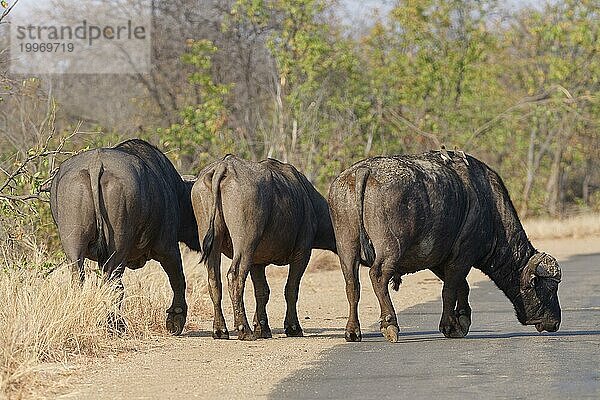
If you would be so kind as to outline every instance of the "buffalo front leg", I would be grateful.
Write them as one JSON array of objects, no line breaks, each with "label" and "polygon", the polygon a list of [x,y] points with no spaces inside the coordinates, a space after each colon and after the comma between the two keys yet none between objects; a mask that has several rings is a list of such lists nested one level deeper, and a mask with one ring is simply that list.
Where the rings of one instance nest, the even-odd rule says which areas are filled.
[{"label": "buffalo front leg", "polygon": [[185,298],[186,285],[179,248],[178,247],[170,253],[159,259],[159,260],[168,277],[173,294],[173,300],[171,305],[167,310],[166,328],[172,335],[181,335],[186,321],[187,313],[187,304]]},{"label": "buffalo front leg", "polygon": [[207,266],[209,289],[210,294],[214,309],[214,313],[212,337],[215,339],[228,339],[229,335],[222,309],[222,285],[220,265],[221,263],[221,255],[219,251],[213,250],[221,247],[219,246],[214,246],[212,251],[207,260]]},{"label": "buffalo front leg", "polygon": [[238,332],[238,340],[254,340],[256,339],[249,325],[246,315],[243,297],[246,279],[252,265],[251,260],[248,256],[240,256],[234,254],[233,260],[227,275],[229,292],[233,307],[235,325]]},{"label": "buffalo front leg", "polygon": [[[465,287],[469,287],[466,283],[466,276],[456,271],[449,270],[452,272],[446,272],[442,291],[443,311],[439,326],[439,330],[448,338],[463,338],[466,334],[465,328],[461,324],[459,320],[460,315],[457,312],[457,302],[460,292],[462,296],[468,295],[468,292],[465,293]],[[463,303],[465,300],[464,296],[460,302]],[[470,326],[470,315],[468,322]]]},{"label": "buffalo front leg", "polygon": [[[457,280],[456,287],[456,307],[454,310],[455,317],[458,321],[462,335],[458,337],[463,337],[468,334],[471,323],[471,318],[472,310],[468,301],[468,298],[470,290],[466,277]],[[443,281],[445,281],[445,276],[443,268],[436,268],[430,270]],[[443,334],[442,328],[440,323],[440,330]],[[448,327],[445,328],[448,332]]]},{"label": "buffalo front leg", "polygon": [[268,318],[266,310],[266,306],[269,300],[270,290],[266,278],[265,271],[266,265],[253,265],[250,271],[251,277],[253,283],[256,303],[256,310],[253,323],[254,327],[254,334],[256,338],[271,338],[272,334],[268,322]]},{"label": "buffalo front leg", "polygon": [[457,304],[455,314],[458,320],[463,336],[466,336],[468,333],[472,322],[471,318],[472,310],[469,304],[468,299],[470,289],[467,282],[465,277],[459,284],[457,290]]},{"label": "buffalo front leg", "polygon": [[398,341],[399,328],[394,308],[389,293],[389,283],[394,273],[394,265],[387,265],[376,259],[369,272],[370,277],[374,291],[379,302],[381,312],[380,319],[380,330],[384,337],[390,342],[394,343]]},{"label": "buffalo front leg", "polygon": [[306,269],[310,257],[310,253],[307,255],[303,255],[296,261],[292,261],[290,264],[287,282],[285,288],[285,296],[287,308],[284,323],[285,334],[289,337],[300,337],[304,335],[298,319],[297,310],[297,304],[301,279]]}]

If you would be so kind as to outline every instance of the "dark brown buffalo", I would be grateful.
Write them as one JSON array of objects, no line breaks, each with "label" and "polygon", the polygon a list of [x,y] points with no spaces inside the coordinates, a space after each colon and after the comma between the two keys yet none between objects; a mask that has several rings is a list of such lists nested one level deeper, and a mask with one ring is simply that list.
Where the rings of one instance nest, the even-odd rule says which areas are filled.
[{"label": "dark brown buffalo", "polygon": [[357,312],[359,297],[358,267],[361,263],[370,267],[370,278],[381,308],[381,331],[390,342],[398,341],[398,325],[388,289],[390,281],[398,291],[401,275],[428,268],[444,281],[442,293],[443,309],[439,329],[447,337],[462,337],[467,334],[471,321],[471,308],[468,302],[469,289],[466,278],[471,267],[476,267],[489,276],[513,303],[519,322],[528,325],[534,324],[539,331],[556,331],[562,319],[557,293],[561,272],[556,260],[549,255],[537,251],[528,240],[501,178],[482,162],[461,152],[442,151],[415,155],[370,158],[357,163],[342,173],[331,185],[329,199],[341,265],[345,277],[350,313],[345,335],[347,341],[361,341],[361,335]]},{"label": "dark brown buffalo", "polygon": [[180,334],[184,326],[187,313],[187,305],[185,299],[185,283],[178,241],[183,242],[192,249],[199,251],[200,247],[190,197],[192,182],[184,182],[171,163],[159,150],[145,141],[136,139],[126,141],[114,147],[90,150],[74,156],[62,163],[52,182],[50,199],[52,214],[57,226],[64,251],[73,265],[74,274],[84,280],[83,262],[85,258],[97,261],[103,270],[105,278],[122,290],[121,278],[125,267],[135,269],[144,266],[147,260],[154,259],[160,262],[168,276],[174,295],[172,305],[167,311],[167,329],[174,334]]},{"label": "dark brown buffalo", "polygon": [[[287,336],[302,336],[302,331],[297,315],[296,306],[300,281],[309,260],[313,248],[335,250],[335,243],[328,206],[326,201],[300,172],[292,166],[270,159],[258,163],[245,160],[229,155],[219,161],[211,164],[201,172],[192,190],[192,201],[198,225],[199,237],[204,237],[202,245],[202,261],[206,262],[208,271],[210,292],[214,307],[213,338],[225,338],[229,337],[221,307],[221,283],[220,272],[221,252],[233,260],[227,276],[229,292],[233,304],[235,325],[238,331],[238,338],[244,340],[271,337],[266,310],[270,290],[264,273],[267,264],[290,265],[285,291],[287,310],[284,325]],[[254,334],[250,329],[246,316],[243,300],[245,282],[249,271],[254,284],[256,300],[256,313],[254,319]]]}]

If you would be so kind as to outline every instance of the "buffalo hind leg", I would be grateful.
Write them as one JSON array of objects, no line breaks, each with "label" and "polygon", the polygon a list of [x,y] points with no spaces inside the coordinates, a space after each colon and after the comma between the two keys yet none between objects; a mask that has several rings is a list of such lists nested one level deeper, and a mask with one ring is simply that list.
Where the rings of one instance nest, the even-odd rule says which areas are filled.
[{"label": "buffalo hind leg", "polygon": [[122,277],[125,269],[124,258],[120,253],[114,252],[102,266],[99,262],[99,267],[103,272],[102,276],[105,284],[109,285],[116,295],[115,303],[113,305],[113,310],[109,313],[107,322],[109,330],[115,333],[120,334],[125,332],[127,328],[126,322],[122,316],[120,311],[124,296],[124,287],[122,281]]},{"label": "buffalo hind leg", "polygon": [[238,332],[238,340],[255,340],[256,338],[249,325],[246,315],[243,297],[246,278],[252,266],[251,257],[252,251],[242,255],[236,254],[234,249],[234,256],[229,270],[227,275],[229,292],[233,307],[235,325]]},{"label": "buffalo hind leg", "polygon": [[85,278],[84,262],[84,258],[81,256],[77,258],[75,262],[72,262],[72,282],[75,286],[76,285],[82,286],[84,282]]},{"label": "buffalo hind leg", "polygon": [[[455,317],[458,321],[462,335],[457,337],[463,337],[468,334],[471,323],[471,318],[472,310],[468,301],[468,298],[470,290],[466,277],[458,280],[456,287],[456,307],[454,310]],[[444,272],[445,271],[441,268],[430,269],[435,275],[443,281],[445,281]],[[443,334],[444,332],[440,323],[440,330]],[[446,331],[448,331],[448,327],[445,327]],[[457,336],[448,336],[452,338]]]},{"label": "buffalo hind leg", "polygon": [[256,310],[253,323],[254,327],[254,334],[256,338],[271,338],[272,334],[268,322],[268,318],[266,310],[266,306],[269,300],[270,290],[266,278],[265,271],[266,265],[253,265],[250,271],[254,289],[256,304]]},{"label": "buffalo hind leg", "polygon": [[161,264],[168,277],[173,294],[173,300],[171,305],[167,310],[166,328],[172,335],[181,335],[186,321],[187,313],[187,305],[185,297],[186,284],[179,248],[175,247],[170,253],[165,255],[158,260]]},{"label": "buffalo hind leg", "polygon": [[112,277],[109,283],[117,295],[117,300],[114,306],[116,309],[110,312],[108,318],[108,324],[109,330],[121,335],[123,333],[127,330],[127,325],[125,320],[122,316],[120,311],[124,296],[124,286],[122,282],[122,272],[117,276]]},{"label": "buffalo hind leg", "polygon": [[390,281],[394,275],[394,266],[376,259],[373,265],[370,269],[369,274],[374,291],[378,299],[381,311],[380,322],[380,330],[384,337],[390,342],[394,343],[398,341],[399,328],[394,308],[389,293],[389,285]]},{"label": "buffalo hind leg", "polygon": [[109,313],[107,322],[109,331],[119,334],[124,333],[127,328],[126,322],[121,314],[121,307],[124,296],[124,287],[122,282],[122,278],[125,267],[123,252],[113,251],[103,265],[101,261],[99,261],[97,266],[101,269],[104,282],[106,284],[113,290],[116,295],[116,300],[113,305],[113,310]]},{"label": "buffalo hind leg", "polygon": [[301,279],[307,267],[308,262],[310,258],[310,253],[307,255],[303,255],[296,261],[290,262],[288,277],[285,288],[285,296],[287,308],[284,323],[285,334],[289,337],[300,337],[304,335],[298,319],[297,310],[297,303]]},{"label": "buffalo hind leg", "polygon": [[71,267],[71,281],[74,286],[82,286],[84,282],[85,277],[84,262],[85,258],[80,251],[79,246],[75,246],[64,244],[64,250]]},{"label": "buffalo hind leg", "polygon": [[215,249],[220,249],[220,244],[213,245],[213,249],[206,262],[207,270],[208,274],[209,290],[214,309],[214,313],[212,337],[215,339],[228,339],[229,335],[222,309],[222,285],[220,265],[221,265],[221,252]]},{"label": "buffalo hind leg", "polygon": [[339,249],[339,256],[341,267],[345,281],[345,285],[346,293],[349,305],[349,315],[345,332],[345,340],[348,342],[358,342],[362,340],[360,325],[358,317],[358,307],[360,296],[360,291],[359,270],[360,262],[358,258],[358,250],[350,251]]}]

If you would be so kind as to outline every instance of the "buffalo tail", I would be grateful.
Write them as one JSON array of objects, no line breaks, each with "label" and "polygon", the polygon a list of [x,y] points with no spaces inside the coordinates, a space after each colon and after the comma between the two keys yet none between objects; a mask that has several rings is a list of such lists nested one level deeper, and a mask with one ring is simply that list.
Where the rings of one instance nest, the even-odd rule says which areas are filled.
[{"label": "buffalo tail", "polygon": [[359,226],[359,237],[361,252],[361,263],[370,267],[373,265],[375,258],[375,250],[371,241],[365,229],[364,222],[364,195],[366,184],[370,171],[366,168],[360,168],[356,171],[355,178],[355,195],[358,208]]},{"label": "buffalo tail", "polygon": [[211,253],[215,237],[215,224],[216,214],[218,210],[221,193],[220,188],[220,183],[226,172],[226,166],[222,164],[218,164],[213,171],[211,182],[211,187],[213,195],[213,203],[210,211],[209,220],[209,227],[202,241],[202,253],[200,262],[206,262],[210,253]]},{"label": "buffalo tail", "polygon": [[90,181],[95,212],[96,221],[97,241],[96,245],[98,262],[99,266],[102,268],[108,260],[109,256],[108,246],[104,231],[104,223],[105,219],[102,213],[102,190],[100,182],[104,170],[105,169],[99,156],[96,162],[90,169]]}]

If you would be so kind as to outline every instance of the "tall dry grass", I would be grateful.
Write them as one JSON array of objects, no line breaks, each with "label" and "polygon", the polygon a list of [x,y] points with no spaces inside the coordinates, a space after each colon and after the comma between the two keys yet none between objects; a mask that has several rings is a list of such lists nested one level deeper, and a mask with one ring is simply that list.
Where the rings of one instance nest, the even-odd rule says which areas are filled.
[{"label": "tall dry grass", "polygon": [[[0,398],[13,398],[28,397],[30,393],[51,392],[59,388],[53,386],[56,381],[56,373],[64,373],[66,367],[76,360],[81,361],[85,356],[98,357],[148,346],[153,343],[151,339],[168,334],[164,328],[166,312],[172,298],[172,293],[166,275],[157,263],[150,263],[143,268],[135,271],[127,271],[124,276],[125,294],[121,313],[127,324],[127,333],[119,335],[110,330],[107,322],[109,313],[116,311],[116,294],[93,273],[88,273],[84,286],[72,285],[68,266],[63,265],[50,273],[33,262],[23,267],[21,259],[17,265],[5,258],[0,271]],[[199,319],[207,317],[211,309],[206,287],[205,269],[191,261],[197,257],[189,254],[186,275],[188,282],[187,300],[189,305],[189,321],[193,324]],[[59,366],[49,375],[48,366]],[[30,260],[34,262],[39,255],[31,255]]]},{"label": "tall dry grass", "polygon": [[600,214],[588,213],[590,214],[582,214],[562,219],[554,218],[537,218],[524,221],[523,225],[530,239],[534,240],[539,239],[581,238],[600,235]]},{"label": "tall dry grass", "polygon": [[6,396],[20,394],[31,385],[31,380],[43,362],[67,362],[70,356],[83,354],[96,355],[110,348],[110,335],[106,323],[109,313],[113,308],[115,297],[108,287],[88,284],[82,289],[71,285],[69,280],[57,275],[44,276],[44,274],[32,269],[5,269],[0,276],[0,391]]}]

